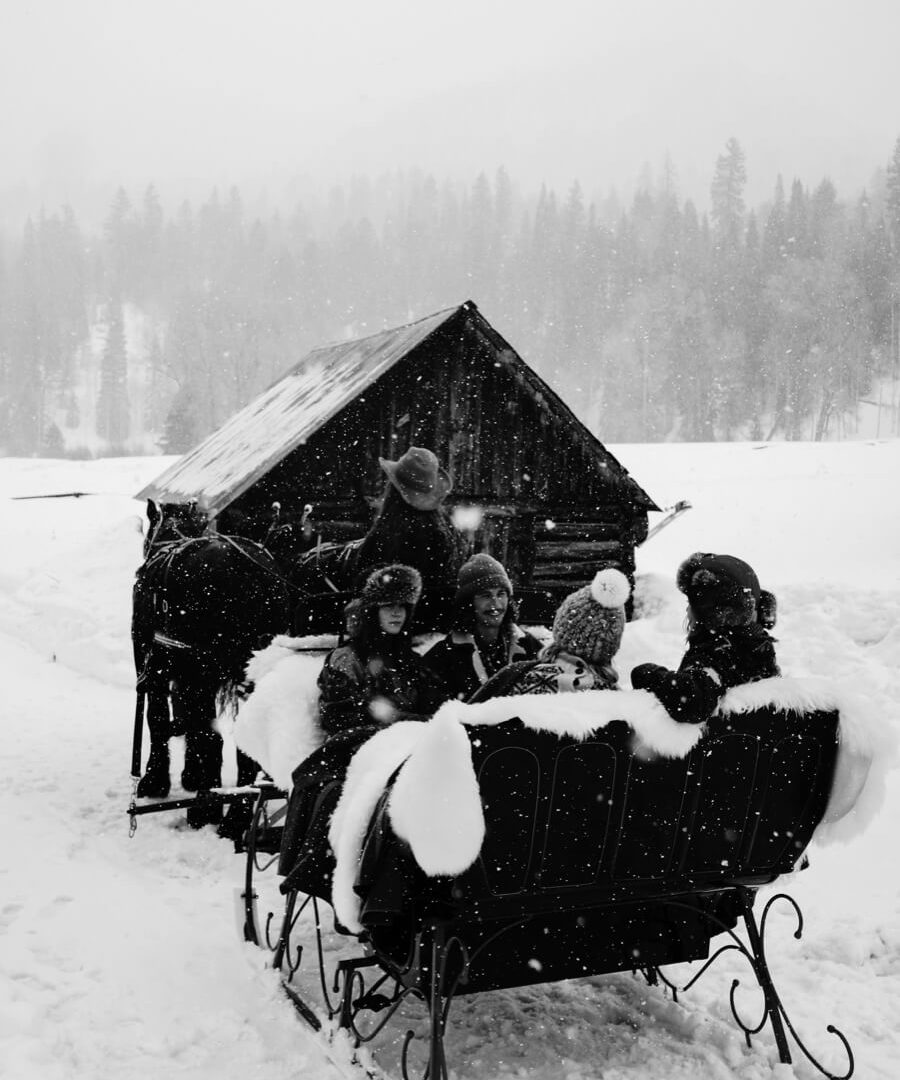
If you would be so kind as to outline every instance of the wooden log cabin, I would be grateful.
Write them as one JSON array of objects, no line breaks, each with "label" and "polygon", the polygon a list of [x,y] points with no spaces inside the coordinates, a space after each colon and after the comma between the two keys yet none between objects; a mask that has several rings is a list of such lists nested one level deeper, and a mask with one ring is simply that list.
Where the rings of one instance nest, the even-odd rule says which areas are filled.
[{"label": "wooden log cabin", "polygon": [[366,532],[385,483],[378,457],[397,459],[411,444],[433,449],[454,480],[449,507],[479,507],[481,523],[470,538],[473,550],[487,550],[505,564],[517,586],[537,588],[559,598],[588,581],[598,569],[613,565],[633,578],[635,546],[647,536],[648,513],[659,509],[616,458],[579,422],[565,403],[525,362],[469,301],[401,327],[315,349],[267,390],[137,494],[164,512],[192,503],[211,529],[262,538],[271,521],[276,502],[283,522],[298,519],[307,503],[322,540],[349,540]]}]

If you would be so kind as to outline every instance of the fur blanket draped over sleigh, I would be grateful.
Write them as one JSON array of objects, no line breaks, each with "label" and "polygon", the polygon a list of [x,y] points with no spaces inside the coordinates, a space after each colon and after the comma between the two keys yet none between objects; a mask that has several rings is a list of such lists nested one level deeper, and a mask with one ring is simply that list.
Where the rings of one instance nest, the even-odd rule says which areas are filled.
[{"label": "fur blanket draped over sleigh", "polygon": [[[399,770],[389,798],[388,811],[393,830],[409,844],[418,865],[430,876],[458,875],[470,867],[479,856],[485,828],[479,788],[472,766],[470,739],[463,726],[497,725],[517,716],[527,728],[581,740],[615,721],[627,721],[634,733],[633,753],[643,757],[685,758],[704,734],[704,727],[675,723],[650,692],[605,690],[553,696],[531,695],[496,699],[473,705],[447,701],[429,722],[406,721],[394,724],[370,738],[353,756],[330,827],[329,840],[336,859],[332,897],[337,918],[353,932],[360,932],[359,899],[354,888],[362,845],[373,813],[392,776]],[[830,799],[814,841],[849,840],[863,830],[882,804],[885,776],[895,757],[889,726],[864,699],[846,693],[831,680],[774,678],[733,688],[721,701],[720,714],[747,713],[760,708],[789,712],[838,711],[840,718],[838,759]],[[279,785],[289,790],[291,771],[322,742],[316,719],[316,678],[322,659],[297,650],[295,639],[281,638],[257,655],[248,671],[256,686],[239,711],[234,734],[239,747],[259,762]]]}]

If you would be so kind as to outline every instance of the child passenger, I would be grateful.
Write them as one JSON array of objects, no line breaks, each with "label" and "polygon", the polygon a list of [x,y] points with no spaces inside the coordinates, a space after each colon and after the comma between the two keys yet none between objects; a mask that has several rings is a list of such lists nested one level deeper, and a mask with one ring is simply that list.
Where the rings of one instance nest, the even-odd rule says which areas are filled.
[{"label": "child passenger", "polygon": [[682,563],[677,572],[676,583],[688,600],[688,648],[676,672],[649,662],[632,669],[631,680],[633,688],[652,691],[674,719],[682,722],[701,723],[709,719],[727,689],[737,685],[780,675],[773,639],[767,631],[776,625],[776,601],[774,595],[761,589],[757,575],[747,563],[733,556],[708,553],[695,553]]}]

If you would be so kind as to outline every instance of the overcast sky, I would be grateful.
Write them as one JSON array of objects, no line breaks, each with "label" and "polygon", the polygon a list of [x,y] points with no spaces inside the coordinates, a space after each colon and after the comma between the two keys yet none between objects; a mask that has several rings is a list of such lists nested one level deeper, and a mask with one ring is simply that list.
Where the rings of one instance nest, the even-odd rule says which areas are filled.
[{"label": "overcast sky", "polygon": [[322,184],[409,166],[465,180],[503,165],[526,190],[544,181],[562,190],[577,177],[590,195],[614,186],[626,192],[647,162],[654,169],[670,153],[682,191],[704,204],[715,159],[733,134],[746,149],[751,203],[767,197],[779,171],[813,185],[828,174],[847,197],[869,184],[874,168],[884,165],[900,132],[900,0],[638,0],[141,0],[0,0],[0,197],[78,203],[89,188],[122,183],[136,196],[152,180],[169,200],[217,185],[265,188],[274,202],[298,173]]}]

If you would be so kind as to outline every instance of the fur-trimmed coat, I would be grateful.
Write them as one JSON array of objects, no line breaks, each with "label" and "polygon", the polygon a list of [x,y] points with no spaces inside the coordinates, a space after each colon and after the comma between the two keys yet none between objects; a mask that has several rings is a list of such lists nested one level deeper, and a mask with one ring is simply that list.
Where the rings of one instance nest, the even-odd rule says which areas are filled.
[{"label": "fur-trimmed coat", "polygon": [[380,650],[368,656],[363,655],[354,641],[339,647],[328,654],[318,679],[319,695],[319,723],[326,737],[354,728],[371,725],[377,727],[397,719],[423,719],[432,714],[446,698],[437,680],[406,640],[400,640],[393,647]]},{"label": "fur-trimmed coat", "polygon": [[508,635],[501,639],[499,648],[489,651],[479,649],[474,634],[455,630],[431,647],[424,657],[424,661],[445,689],[447,698],[466,701],[497,672],[511,663],[535,659],[542,646],[537,639],[514,624],[510,624]]},{"label": "fur-trimmed coat", "polygon": [[632,670],[631,679],[633,688],[651,690],[674,720],[690,723],[703,723],[713,714],[726,690],[738,685],[780,675],[772,636],[760,625],[753,623],[745,626],[709,628],[697,625],[688,636],[688,648],[677,671],[653,664],[642,664]]}]

